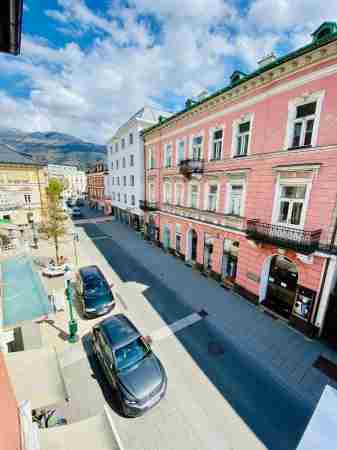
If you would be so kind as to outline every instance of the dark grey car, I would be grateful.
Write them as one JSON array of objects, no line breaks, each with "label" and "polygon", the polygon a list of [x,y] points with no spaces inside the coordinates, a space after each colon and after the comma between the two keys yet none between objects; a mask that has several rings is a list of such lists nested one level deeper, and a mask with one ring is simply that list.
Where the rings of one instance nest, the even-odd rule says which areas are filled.
[{"label": "dark grey car", "polygon": [[93,328],[93,344],[94,350],[109,382],[117,392],[124,415],[132,417],[138,416],[157,404],[165,394],[167,386],[167,376],[161,363],[134,325],[123,314],[118,314],[104,320]]}]

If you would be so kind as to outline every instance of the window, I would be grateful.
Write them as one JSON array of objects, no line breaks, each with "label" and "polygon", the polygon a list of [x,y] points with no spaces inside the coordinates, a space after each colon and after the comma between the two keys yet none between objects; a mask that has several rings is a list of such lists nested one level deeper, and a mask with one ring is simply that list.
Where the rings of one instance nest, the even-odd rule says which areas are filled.
[{"label": "window", "polygon": [[125,168],[126,166],[126,159],[127,158],[123,157],[122,162],[122,167]]},{"label": "window", "polygon": [[113,171],[114,167],[114,164],[112,160],[111,164],[111,168]]},{"label": "window", "polygon": [[133,143],[133,135],[131,132],[129,135],[129,144],[132,145]]},{"label": "window", "polygon": [[120,183],[120,179],[121,178],[117,177],[117,184],[119,187]]},{"label": "window", "polygon": [[171,183],[167,182],[165,182],[164,185],[164,203],[170,204],[171,202]]},{"label": "window", "polygon": [[148,197],[150,202],[154,202],[155,200],[155,185],[152,183],[150,183],[149,186],[149,190]]},{"label": "window", "polygon": [[135,179],[134,175],[130,175],[130,186],[134,186],[135,184]]},{"label": "window", "polygon": [[121,143],[121,148],[124,149],[125,147],[125,138],[122,138]]},{"label": "window", "polygon": [[203,137],[201,136],[196,136],[198,137],[194,137],[192,141],[192,159],[195,160],[201,160],[202,158],[202,149]]},{"label": "window", "polygon": [[236,139],[237,144],[236,145],[236,151],[234,156],[238,157],[239,156],[245,156],[248,154],[248,150],[250,134],[250,121],[247,121],[239,124],[238,127]]},{"label": "window", "polygon": [[229,185],[229,192],[227,209],[227,213],[230,214],[239,216],[243,216],[243,210],[244,192],[244,188],[243,184],[234,183]]},{"label": "window", "polygon": [[210,185],[209,187],[207,203],[207,209],[210,211],[216,211],[217,205],[217,198],[218,186],[216,185]]},{"label": "window", "polygon": [[116,167],[117,171],[119,167],[119,162],[120,161],[116,160]]},{"label": "window", "polygon": [[112,177],[112,185],[114,185],[114,177]]},{"label": "window", "polygon": [[127,182],[126,176],[123,176],[123,185],[126,186]]},{"label": "window", "polygon": [[135,204],[135,195],[131,195],[131,205],[134,206]]},{"label": "window", "polygon": [[176,204],[177,206],[181,206],[182,202],[182,184],[178,183],[177,185],[176,183]]},{"label": "window", "polygon": [[185,159],[185,144],[184,140],[180,140],[182,141],[178,141],[177,146],[177,165],[179,165],[179,163]]},{"label": "window", "polygon": [[148,155],[149,159],[148,163],[149,169],[154,169],[155,167],[154,153],[154,149],[150,147]]},{"label": "window", "polygon": [[115,192],[113,192],[112,195],[113,200],[115,200],[116,194],[115,196]]},{"label": "window", "polygon": [[120,201],[120,193],[118,193],[117,196],[118,201]]},{"label": "window", "polygon": [[292,142],[291,146],[294,148],[298,147],[309,146],[312,144],[312,140],[315,120],[316,106],[317,106],[316,102],[311,102],[296,107],[296,117],[294,121],[293,128],[293,133]]},{"label": "window", "polygon": [[197,208],[198,198],[198,186],[196,185],[191,185],[190,192],[190,207],[193,208]]},{"label": "window", "polygon": [[124,203],[127,204],[127,194],[124,194]]},{"label": "window", "polygon": [[220,160],[221,158],[222,150],[223,130],[221,129],[213,132],[213,138],[211,156],[211,160]]},{"label": "window", "polygon": [[181,226],[178,224],[176,224],[175,232],[176,250],[176,251],[180,253],[181,251]]},{"label": "window", "polygon": [[118,152],[119,146],[117,141],[115,144],[115,152]]},{"label": "window", "polygon": [[172,167],[172,146],[171,144],[167,144],[165,150],[165,157],[164,166],[165,168],[169,168]]},{"label": "window", "polygon": [[26,204],[30,204],[31,202],[31,194],[24,194],[24,199]]},{"label": "window", "polygon": [[132,153],[130,156],[130,165],[131,167],[134,166],[134,156]]},{"label": "window", "polygon": [[295,226],[301,226],[304,221],[304,206],[306,197],[307,187],[306,185],[280,185],[280,192],[278,200],[278,208],[277,221],[279,224]]}]

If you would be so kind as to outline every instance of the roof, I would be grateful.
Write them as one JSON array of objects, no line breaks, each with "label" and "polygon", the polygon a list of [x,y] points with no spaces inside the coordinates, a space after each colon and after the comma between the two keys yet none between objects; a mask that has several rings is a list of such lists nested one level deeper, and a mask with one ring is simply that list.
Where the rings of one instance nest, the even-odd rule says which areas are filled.
[{"label": "roof", "polygon": [[36,162],[31,155],[28,154],[15,149],[8,146],[0,143],[0,164],[15,164],[26,165],[43,166],[43,164]]},{"label": "roof", "polygon": [[[241,78],[233,84],[229,84],[223,88],[215,92],[202,100],[190,103],[189,106],[154,125],[143,130],[140,134],[145,135],[173,120],[185,113],[218,96],[238,86],[243,83],[256,77],[267,71],[295,58],[311,51],[337,39],[337,31],[333,31],[324,37],[317,40],[315,39],[309,44],[285,55],[266,65],[257,69],[257,70]],[[314,34],[322,29],[322,27],[330,26],[331,30],[332,29],[330,21],[326,23],[322,24]]]},{"label": "roof", "polygon": [[112,349],[118,348],[126,344],[140,336],[139,332],[136,328],[129,320],[125,315],[121,314],[117,314],[108,318],[101,322],[100,326],[110,345]]}]

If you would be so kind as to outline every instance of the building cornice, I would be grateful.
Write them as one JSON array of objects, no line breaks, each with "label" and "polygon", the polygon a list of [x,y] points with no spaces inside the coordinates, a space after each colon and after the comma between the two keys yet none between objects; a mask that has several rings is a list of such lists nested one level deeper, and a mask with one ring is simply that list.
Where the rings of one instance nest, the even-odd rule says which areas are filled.
[{"label": "building cornice", "polygon": [[337,37],[337,32],[332,37],[322,42],[311,44],[285,56],[245,77],[233,86],[228,86],[205,99],[197,103],[192,105],[189,109],[185,109],[170,117],[163,122],[145,130],[141,133],[147,138],[155,137],[160,131],[169,129],[175,127],[179,121],[191,118],[203,112],[215,110],[219,103],[226,104],[240,99],[248,94],[252,94],[261,88],[266,87],[275,81],[279,81],[303,70],[333,58],[337,57],[337,47],[336,43]]}]

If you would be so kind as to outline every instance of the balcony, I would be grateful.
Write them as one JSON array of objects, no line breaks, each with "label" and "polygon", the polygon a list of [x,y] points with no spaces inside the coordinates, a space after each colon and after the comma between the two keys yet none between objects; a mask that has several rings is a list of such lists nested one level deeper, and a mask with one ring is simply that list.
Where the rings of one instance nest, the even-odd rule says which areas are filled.
[{"label": "balcony", "polygon": [[185,159],[187,160],[182,160],[179,164],[179,172],[185,176],[188,177],[193,174],[199,174],[203,173],[204,165],[204,160],[198,159]]},{"label": "balcony", "polygon": [[164,212],[185,218],[190,219],[197,220],[204,223],[209,224],[215,225],[226,229],[230,229],[244,231],[245,229],[245,223],[246,221],[244,217],[235,216],[221,213],[217,212],[201,210],[188,207],[181,206],[168,204],[162,204],[160,210]]},{"label": "balcony", "polygon": [[317,250],[319,246],[319,242],[322,230],[306,231],[278,225],[263,223],[258,220],[247,220],[247,230],[246,228],[247,237],[255,241],[268,243],[283,248],[291,249],[303,254],[310,254]]},{"label": "balcony", "polygon": [[139,202],[139,206],[141,210],[146,211],[156,211],[158,208],[157,202],[153,202],[140,200]]}]

